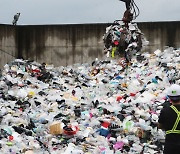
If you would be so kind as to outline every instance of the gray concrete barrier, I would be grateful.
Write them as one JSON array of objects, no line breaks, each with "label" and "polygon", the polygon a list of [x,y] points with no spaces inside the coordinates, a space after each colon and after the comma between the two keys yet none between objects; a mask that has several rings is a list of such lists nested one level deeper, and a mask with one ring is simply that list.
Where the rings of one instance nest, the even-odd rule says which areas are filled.
[{"label": "gray concrete barrier", "polygon": [[12,60],[16,57],[17,57],[18,49],[18,43],[17,32],[16,27],[15,27],[8,25],[0,25],[0,68],[1,68],[8,62]]},{"label": "gray concrete barrier", "polygon": [[[106,24],[85,24],[51,25],[26,25],[20,26],[4,25],[0,24],[0,67],[12,60],[16,58],[22,58],[31,60],[35,60],[40,63],[45,62],[49,64],[53,64],[55,66],[65,66],[70,65],[76,63],[85,63],[92,62],[95,58],[104,59],[103,48],[103,42],[102,37],[105,32],[107,26],[111,25],[111,23]],[[180,20],[175,22],[150,22],[138,23],[138,26],[145,35],[150,44],[144,49],[149,52],[153,52],[157,49],[163,50],[167,46],[178,48],[180,47]]]}]

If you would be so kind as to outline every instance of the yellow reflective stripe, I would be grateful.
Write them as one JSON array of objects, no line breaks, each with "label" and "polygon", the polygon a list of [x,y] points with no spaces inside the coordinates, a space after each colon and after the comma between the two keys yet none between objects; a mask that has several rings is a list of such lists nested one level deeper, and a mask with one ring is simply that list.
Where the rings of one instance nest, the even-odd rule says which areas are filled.
[{"label": "yellow reflective stripe", "polygon": [[175,130],[172,132],[176,133],[180,133],[180,130]]},{"label": "yellow reflective stripe", "polygon": [[171,105],[170,107],[178,114],[180,114],[180,113],[175,106]]},{"label": "yellow reflective stripe", "polygon": [[178,116],[172,130],[176,130],[177,126],[178,126],[180,119],[180,115],[178,115]]},{"label": "yellow reflective stripe", "polygon": [[172,130],[168,130],[170,131],[166,131],[166,134],[168,134],[172,133]]},{"label": "yellow reflective stripe", "polygon": [[177,113],[177,118],[172,129],[172,130],[176,130],[177,127],[180,120],[180,113],[175,106],[171,105],[170,107]]},{"label": "yellow reflective stripe", "polygon": [[167,134],[175,133],[180,134],[180,130],[176,130],[177,127],[179,123],[180,119],[180,113],[176,108],[176,107],[172,105],[170,106],[177,114],[177,118],[172,129],[173,130],[170,130],[166,131],[166,135]]},{"label": "yellow reflective stripe", "polygon": [[171,130],[170,131],[166,131],[166,134],[177,133],[175,134],[180,134],[180,130],[173,130],[175,131]]}]

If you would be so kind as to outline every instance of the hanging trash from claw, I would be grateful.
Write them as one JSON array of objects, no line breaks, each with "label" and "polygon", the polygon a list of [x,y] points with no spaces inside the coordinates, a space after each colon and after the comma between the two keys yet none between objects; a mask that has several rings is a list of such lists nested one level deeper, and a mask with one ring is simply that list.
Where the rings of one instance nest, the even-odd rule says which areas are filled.
[{"label": "hanging trash from claw", "polygon": [[144,35],[138,27],[136,23],[129,23],[127,27],[123,22],[116,20],[113,24],[106,28],[106,32],[103,37],[104,45],[104,53],[105,53],[107,57],[111,57],[114,58],[120,56],[124,56],[124,57],[128,63],[129,62],[131,61],[131,57],[136,54],[141,52],[142,48],[147,45],[148,45],[148,42],[144,36]]}]

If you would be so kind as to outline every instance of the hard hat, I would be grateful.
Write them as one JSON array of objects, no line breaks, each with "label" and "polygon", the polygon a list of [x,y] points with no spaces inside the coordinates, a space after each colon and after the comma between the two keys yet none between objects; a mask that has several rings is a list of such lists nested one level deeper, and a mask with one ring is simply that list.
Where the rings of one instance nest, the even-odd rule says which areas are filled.
[{"label": "hard hat", "polygon": [[176,84],[171,85],[168,89],[167,92],[168,97],[172,100],[180,100],[180,86]]}]

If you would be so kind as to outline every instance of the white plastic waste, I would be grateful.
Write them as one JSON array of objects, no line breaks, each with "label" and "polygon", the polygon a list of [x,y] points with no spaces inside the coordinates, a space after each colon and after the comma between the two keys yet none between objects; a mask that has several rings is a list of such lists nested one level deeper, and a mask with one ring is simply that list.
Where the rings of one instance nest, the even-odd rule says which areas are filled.
[{"label": "white plastic waste", "polygon": [[166,91],[166,87],[173,83],[180,83],[180,66],[179,68],[180,58],[176,55],[180,55],[180,50],[176,50],[172,48],[166,48],[165,51],[156,50],[154,54],[144,53],[139,58],[143,58],[140,64],[135,56],[132,60],[132,64],[124,71],[118,60],[100,60],[96,59],[93,65],[89,64],[77,64],[72,66],[55,68],[51,65],[40,64],[36,62],[16,59],[10,63],[5,65],[0,82],[0,153],[5,153],[47,154],[45,153],[57,154],[61,153],[68,154],[88,154],[139,153],[162,153],[165,136],[164,132],[157,128],[158,117],[163,106],[167,102]]}]

